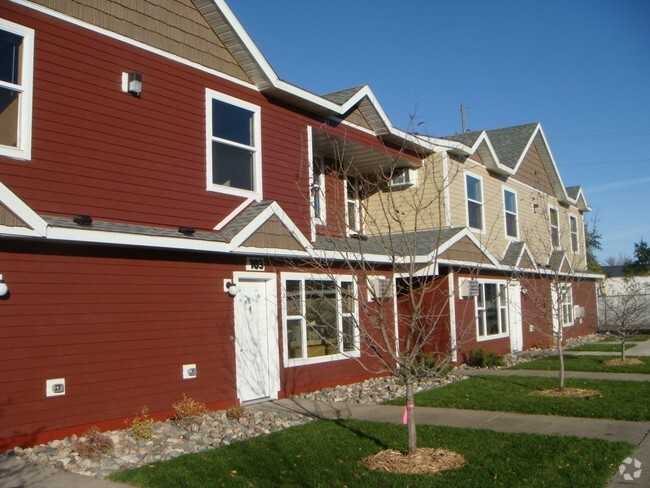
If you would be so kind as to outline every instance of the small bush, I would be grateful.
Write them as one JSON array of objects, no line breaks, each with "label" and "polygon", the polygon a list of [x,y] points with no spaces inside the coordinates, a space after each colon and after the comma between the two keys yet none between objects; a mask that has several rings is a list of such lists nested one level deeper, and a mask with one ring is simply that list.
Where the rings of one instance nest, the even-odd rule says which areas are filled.
[{"label": "small bush", "polygon": [[243,417],[245,416],[246,412],[245,413],[245,408],[241,405],[237,405],[230,408],[226,411],[226,417],[230,420],[238,420]]},{"label": "small bush", "polygon": [[481,348],[476,348],[478,349],[473,349],[469,351],[467,358],[467,364],[473,367],[479,367],[484,368],[487,364],[487,355],[486,351]]},{"label": "small bush", "polygon": [[494,352],[490,352],[487,356],[486,365],[490,368],[501,367],[505,366],[505,360],[503,356]]},{"label": "small bush", "polygon": [[114,447],[113,441],[107,435],[100,433],[98,426],[93,426],[81,435],[83,436],[76,440],[74,444],[74,450],[80,454],[80,456],[91,459],[97,459],[111,452]]},{"label": "small bush", "polygon": [[415,358],[410,369],[411,369],[412,374],[419,378],[426,378],[436,376],[445,377],[453,368],[446,359],[441,359],[438,355],[431,353],[422,353]]},{"label": "small bush", "polygon": [[145,405],[139,415],[130,420],[126,420],[125,422],[129,427],[129,431],[131,436],[136,439],[151,440],[153,436],[153,428],[154,420],[148,413],[148,409]]},{"label": "small bush", "polygon": [[183,399],[172,406],[175,412],[173,419],[179,426],[189,431],[196,431],[200,427],[202,417],[206,414],[208,410],[205,404],[197,401],[183,394]]}]

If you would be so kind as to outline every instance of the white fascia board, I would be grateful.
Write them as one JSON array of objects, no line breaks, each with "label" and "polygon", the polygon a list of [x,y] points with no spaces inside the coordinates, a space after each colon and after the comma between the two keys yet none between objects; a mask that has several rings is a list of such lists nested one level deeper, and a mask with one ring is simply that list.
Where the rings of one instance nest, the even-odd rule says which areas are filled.
[{"label": "white fascia board", "polygon": [[314,249],[314,258],[323,259],[340,262],[355,262],[362,261],[380,264],[395,265],[394,261],[388,256],[383,255],[367,254],[333,250],[322,250]]},{"label": "white fascia board", "polygon": [[213,229],[214,230],[219,231],[224,227],[238,215],[255,200],[253,197],[248,197],[250,198],[245,199],[241,204],[228,215],[217,224]]},{"label": "white fascia board", "polygon": [[276,202],[273,202],[257,216],[241,231],[231,240],[229,246],[233,251],[255,233],[255,231],[273,215],[276,215],[283,224],[305,249],[308,253],[312,246],[308,239],[302,233],[295,224],[281,208]]},{"label": "white fascia board", "polygon": [[472,152],[471,148],[459,142],[453,141],[446,139],[437,138],[429,136],[410,136],[415,138],[420,141],[426,140],[431,146],[432,150],[439,152],[446,151],[448,152],[453,151],[458,152],[464,155],[470,155]]},{"label": "white fascia board", "polygon": [[427,260],[434,261],[437,256],[443,253],[449,249],[460,240],[464,237],[468,237],[489,260],[492,265],[498,268],[500,265],[498,261],[482,244],[469,229],[463,227],[463,229],[427,256]]},{"label": "white fascia board", "polygon": [[22,200],[6,186],[0,182],[0,202],[19,218],[28,225],[32,229],[21,228],[17,227],[1,226],[2,233],[13,235],[21,235],[43,237],[46,235],[47,223]]},{"label": "white fascia board", "polygon": [[211,252],[228,253],[230,249],[226,243],[182,238],[165,237],[102,231],[97,231],[89,229],[74,229],[59,227],[49,227],[45,237],[52,240],[104,244],[121,245],[141,247],[151,247],[169,249]]},{"label": "white fascia board", "polygon": [[312,259],[315,257],[313,253],[308,251],[300,251],[272,248],[267,248],[247,247],[241,246],[231,252],[231,254],[242,255],[255,255],[280,258],[297,258]]}]

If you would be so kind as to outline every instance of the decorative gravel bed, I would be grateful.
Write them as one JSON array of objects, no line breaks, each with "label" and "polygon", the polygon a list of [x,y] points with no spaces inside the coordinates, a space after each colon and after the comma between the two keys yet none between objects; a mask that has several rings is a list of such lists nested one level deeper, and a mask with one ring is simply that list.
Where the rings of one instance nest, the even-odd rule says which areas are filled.
[{"label": "decorative gravel bed", "polygon": [[[172,421],[156,422],[152,425],[152,436],[151,440],[135,439],[126,429],[104,432],[111,440],[114,447],[111,452],[95,460],[82,457],[74,449],[74,444],[81,439],[75,436],[25,449],[18,447],[5,453],[35,463],[90,476],[103,477],[120,470],[169,459],[185,454],[197,452],[229,444],[297,425],[310,422],[311,418],[293,412],[276,412],[262,411],[252,407],[244,409],[244,415],[238,419],[229,419],[225,411],[211,411],[203,417],[192,431],[185,430]],[[376,404],[405,395],[405,387],[392,377],[373,379],[351,385],[339,386],[301,395],[298,397],[329,402],[342,402],[362,404]],[[442,386],[465,378],[462,373],[466,366],[461,366],[444,378],[437,378],[420,383],[416,388],[416,392]],[[535,350],[505,356],[506,367],[546,355],[548,351]],[[600,336],[593,335],[568,342],[572,346],[600,340]]]}]

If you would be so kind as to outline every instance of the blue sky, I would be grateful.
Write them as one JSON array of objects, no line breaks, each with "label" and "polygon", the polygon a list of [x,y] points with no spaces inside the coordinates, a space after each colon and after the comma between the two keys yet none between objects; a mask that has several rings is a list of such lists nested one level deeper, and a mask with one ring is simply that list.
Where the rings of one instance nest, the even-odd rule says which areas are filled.
[{"label": "blue sky", "polygon": [[581,185],[593,210],[587,218],[596,218],[602,241],[601,262],[608,256],[632,255],[634,242],[650,239],[650,2],[646,0],[550,0],[543,2],[504,0],[405,0],[398,2],[383,0],[329,0],[325,3],[301,0],[229,0],[229,5],[280,77],[317,95],[368,83],[395,126],[408,130],[410,117],[414,115],[421,131],[439,137],[461,132],[460,104],[467,106],[467,125],[470,130],[491,129],[531,122],[541,122],[565,185]]}]

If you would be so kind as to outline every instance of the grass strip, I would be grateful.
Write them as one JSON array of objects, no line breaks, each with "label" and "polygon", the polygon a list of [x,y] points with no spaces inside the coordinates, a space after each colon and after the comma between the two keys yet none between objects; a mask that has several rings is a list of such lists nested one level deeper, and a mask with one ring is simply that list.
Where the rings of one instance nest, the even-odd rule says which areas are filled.
[{"label": "grass strip", "polygon": [[442,447],[462,454],[468,462],[465,467],[431,476],[382,473],[370,471],[361,462],[362,458],[388,448],[404,449],[406,445],[406,428],[400,425],[355,421],[317,421],[232,445],[197,454],[183,456],[170,461],[150,465],[112,475],[112,480],[144,487],[167,488],[187,487],[192,488],[225,486],[234,487],[402,487],[406,486],[472,488],[480,486],[574,487],[578,486],[603,487],[615,473],[618,465],[634,450],[631,444],[592,439],[526,434],[510,434],[481,430],[418,426],[419,447]]},{"label": "grass strip", "polygon": [[[564,356],[565,370],[570,371],[593,372],[623,373],[634,374],[650,374],[650,357],[633,357],[640,360],[644,363],[636,365],[608,366],[603,363],[609,360],[618,358],[614,356],[575,356],[567,354]],[[507,369],[524,370],[559,370],[559,358],[556,356],[549,356],[543,358],[519,364]]]},{"label": "grass strip", "polygon": [[[585,344],[566,350],[569,351],[578,351],[601,352],[621,352],[621,347],[620,343],[616,344],[598,343],[592,343],[590,344]],[[630,348],[635,346],[637,344],[630,344],[626,343],[625,348],[626,350]]]},{"label": "grass strip", "polygon": [[[557,388],[558,380],[554,378],[526,377],[498,377],[476,376],[468,379],[419,393],[414,396],[416,406],[485,410],[534,414],[640,421],[650,421],[650,382],[635,382],[596,380],[566,379],[565,387],[600,390],[602,396],[590,399],[580,398],[556,398],[532,396],[533,392],[546,389]],[[395,399],[391,404],[404,404],[404,399]]]}]

